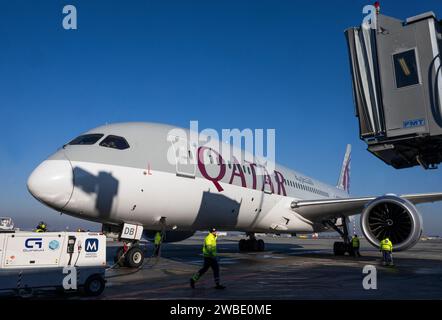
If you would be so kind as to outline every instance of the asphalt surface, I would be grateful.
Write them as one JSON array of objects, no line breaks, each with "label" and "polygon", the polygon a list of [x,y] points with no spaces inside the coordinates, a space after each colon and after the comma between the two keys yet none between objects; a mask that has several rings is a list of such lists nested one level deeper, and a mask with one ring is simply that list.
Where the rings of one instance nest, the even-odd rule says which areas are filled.
[{"label": "asphalt surface", "polygon": [[[85,297],[75,293],[58,293],[54,290],[35,292],[32,298],[40,300],[55,299],[69,300],[86,299],[110,300],[169,299],[248,299],[276,300],[343,299],[371,299],[375,300],[394,299],[442,299],[442,240],[433,240],[421,241],[410,250],[394,253],[395,267],[386,267],[381,265],[381,253],[361,239],[361,258],[345,256],[337,257],[333,255],[333,243],[337,239],[307,239],[272,237],[262,237],[266,244],[266,252],[252,253],[239,253],[238,246],[239,236],[218,237],[218,249],[221,274],[221,282],[227,287],[224,291],[214,289],[213,273],[210,269],[197,283],[195,289],[190,289],[189,278],[202,267],[202,249],[203,237],[196,236],[178,243],[163,244],[160,258],[150,258],[154,247],[150,242],[145,249],[147,258],[142,268],[136,270],[124,267],[106,270],[107,283],[105,291],[98,297]],[[363,286],[364,277],[363,270],[366,265],[374,266],[376,270],[376,279],[377,289],[366,290]],[[120,243],[108,242],[107,251],[108,266],[114,265],[113,260]]]},{"label": "asphalt surface", "polygon": [[[270,236],[261,238],[266,242],[266,251],[257,253],[238,253],[238,237],[218,237],[218,249],[222,283],[228,287],[224,290],[215,290],[212,270],[207,272],[192,291],[189,285],[189,277],[203,265],[201,252],[203,237],[194,237],[182,242],[163,245],[161,258],[148,258],[142,269],[134,273],[133,269],[124,268],[112,269],[107,272],[108,281],[105,292],[95,299],[275,299],[279,300],[304,299],[442,299],[442,241],[436,240],[421,241],[409,251],[394,253],[395,267],[381,266],[381,254],[362,239],[361,244],[361,258],[346,257],[334,257],[332,250],[334,239],[319,239],[275,238]],[[366,290],[363,286],[363,267],[370,264],[376,267],[377,289]],[[118,244],[112,242],[108,247],[108,260],[111,265]],[[153,245],[149,243],[146,255],[151,256]],[[74,299],[79,297],[68,297]]]}]

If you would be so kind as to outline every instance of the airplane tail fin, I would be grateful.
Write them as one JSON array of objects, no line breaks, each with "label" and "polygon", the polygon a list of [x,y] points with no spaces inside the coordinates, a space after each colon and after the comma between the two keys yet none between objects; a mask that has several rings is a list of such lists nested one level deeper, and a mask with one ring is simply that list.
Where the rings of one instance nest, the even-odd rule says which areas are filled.
[{"label": "airplane tail fin", "polygon": [[348,193],[349,193],[350,189],[350,174],[351,154],[351,146],[352,145],[348,144],[346,150],[346,151],[343,162],[339,179],[337,184],[337,188],[344,190]]}]

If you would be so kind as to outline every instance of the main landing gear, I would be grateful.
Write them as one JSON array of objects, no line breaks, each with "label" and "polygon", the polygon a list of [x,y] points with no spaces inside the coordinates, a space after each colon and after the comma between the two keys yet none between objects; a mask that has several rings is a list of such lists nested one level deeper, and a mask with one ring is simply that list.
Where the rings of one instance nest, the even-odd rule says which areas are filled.
[{"label": "main landing gear", "polygon": [[129,244],[125,242],[123,246],[118,249],[115,258],[115,263],[118,263],[118,265],[123,266],[134,268],[138,268],[143,264],[145,256],[143,250],[139,246],[137,242],[133,243],[129,243]]},{"label": "main landing gear", "polygon": [[257,240],[254,234],[255,233],[246,233],[248,239],[241,239],[239,242],[239,251],[242,252],[260,252],[264,251],[265,247],[265,242],[261,239]]},{"label": "main landing gear", "polygon": [[353,249],[351,244],[349,235],[348,230],[347,217],[346,219],[344,216],[340,218],[342,222],[341,225],[337,225],[335,221],[327,221],[325,224],[334,229],[334,230],[340,234],[344,241],[334,242],[333,250],[335,256],[344,256],[347,252],[351,257],[353,254]]}]

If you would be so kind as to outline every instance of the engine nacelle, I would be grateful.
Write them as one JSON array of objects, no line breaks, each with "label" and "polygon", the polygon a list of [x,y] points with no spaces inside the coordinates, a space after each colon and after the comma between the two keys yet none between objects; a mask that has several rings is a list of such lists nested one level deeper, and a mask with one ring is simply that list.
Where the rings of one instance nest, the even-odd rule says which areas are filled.
[{"label": "engine nacelle", "polygon": [[[165,231],[163,242],[167,243],[176,242],[182,241],[193,236],[195,232],[196,231]],[[149,241],[153,241],[156,233],[157,233],[157,231],[151,230],[144,230],[144,235]]]},{"label": "engine nacelle", "polygon": [[419,239],[423,231],[423,225],[422,218],[416,207],[409,201],[393,195],[388,195],[377,198],[369,203],[368,203],[361,216],[361,228],[363,233],[366,238],[373,246],[378,247],[381,240],[388,237],[393,244],[394,251],[398,251],[405,250],[415,245]]}]

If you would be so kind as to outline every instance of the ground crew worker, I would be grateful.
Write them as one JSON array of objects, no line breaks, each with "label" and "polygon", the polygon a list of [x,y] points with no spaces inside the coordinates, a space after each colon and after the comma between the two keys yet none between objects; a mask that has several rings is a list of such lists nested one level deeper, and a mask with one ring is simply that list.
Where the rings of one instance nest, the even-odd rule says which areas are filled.
[{"label": "ground crew worker", "polygon": [[392,255],[393,247],[392,243],[389,239],[388,237],[387,237],[380,242],[380,249],[383,254],[383,265],[393,265],[393,260]]},{"label": "ground crew worker", "polygon": [[351,242],[353,251],[353,255],[356,256],[361,257],[359,249],[360,249],[360,241],[357,235],[358,234],[355,234],[352,239]]},{"label": "ground crew worker", "polygon": [[37,226],[35,232],[45,232],[47,231],[47,227],[45,223],[42,220]]},{"label": "ground crew worker", "polygon": [[157,231],[154,238],[154,243],[155,247],[154,252],[154,256],[159,256],[160,249],[162,241],[162,236],[160,231]]},{"label": "ground crew worker", "polygon": [[219,267],[217,259],[217,255],[216,240],[217,236],[215,228],[210,228],[209,232],[204,241],[203,249],[204,263],[203,267],[190,279],[190,284],[193,290],[195,288],[195,284],[208,269],[212,268],[216,285],[215,289],[225,289],[225,286],[220,284],[219,273]]}]

